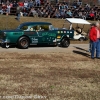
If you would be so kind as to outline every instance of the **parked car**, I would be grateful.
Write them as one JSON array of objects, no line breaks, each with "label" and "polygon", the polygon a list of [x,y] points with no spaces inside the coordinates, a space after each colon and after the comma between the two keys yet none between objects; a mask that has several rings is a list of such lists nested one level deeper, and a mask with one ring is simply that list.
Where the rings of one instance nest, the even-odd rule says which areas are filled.
[{"label": "parked car", "polygon": [[[68,22],[69,24],[69,30],[73,30],[74,32],[74,40],[84,41],[87,40],[87,36],[86,38],[87,33],[83,31],[84,28],[84,25],[88,25],[92,24],[87,21],[83,19],[75,18],[66,18],[65,23]],[[80,26],[80,25],[83,26],[81,29]],[[62,26],[65,28],[65,25]],[[74,23],[74,27],[73,29],[73,25]],[[76,27],[75,28],[75,26],[76,26]]]},{"label": "parked car", "polygon": [[74,33],[74,31],[73,30],[69,30],[63,29],[54,28],[52,24],[47,22],[26,22],[21,24],[14,30],[1,30],[0,33],[0,37],[1,45],[5,46],[7,48],[11,45],[16,44],[19,48],[24,49],[28,48],[29,46],[29,45],[33,44],[31,45],[43,44],[47,44],[52,45],[50,44],[56,45],[60,44],[60,46],[64,47],[68,47],[70,44],[70,39],[73,39]]}]

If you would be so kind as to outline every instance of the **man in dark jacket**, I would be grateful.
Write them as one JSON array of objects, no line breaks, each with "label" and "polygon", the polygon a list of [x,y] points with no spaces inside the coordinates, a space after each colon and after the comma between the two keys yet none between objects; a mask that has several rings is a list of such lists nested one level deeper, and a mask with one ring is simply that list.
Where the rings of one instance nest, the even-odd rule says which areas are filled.
[{"label": "man in dark jacket", "polygon": [[92,48],[91,49],[91,58],[94,59],[95,48],[96,50],[96,58],[100,59],[100,26],[99,22],[96,22],[96,26],[94,26],[90,29],[89,36],[91,43]]}]

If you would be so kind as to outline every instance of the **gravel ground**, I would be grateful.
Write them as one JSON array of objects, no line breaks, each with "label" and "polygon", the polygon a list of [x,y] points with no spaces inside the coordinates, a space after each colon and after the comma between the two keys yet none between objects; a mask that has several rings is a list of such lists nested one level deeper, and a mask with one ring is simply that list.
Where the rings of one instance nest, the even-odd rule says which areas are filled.
[{"label": "gravel ground", "polygon": [[37,53],[50,53],[54,52],[52,53],[61,52],[68,52],[66,53],[71,52],[74,50],[79,49],[77,50],[82,50],[87,51],[88,49],[88,44],[71,44],[68,48],[54,47],[42,47],[32,46],[27,49],[19,49],[15,47],[8,48],[8,49],[0,47],[0,52],[18,52],[18,53],[22,52],[25,53],[23,52],[28,53],[34,53],[32,52]]}]

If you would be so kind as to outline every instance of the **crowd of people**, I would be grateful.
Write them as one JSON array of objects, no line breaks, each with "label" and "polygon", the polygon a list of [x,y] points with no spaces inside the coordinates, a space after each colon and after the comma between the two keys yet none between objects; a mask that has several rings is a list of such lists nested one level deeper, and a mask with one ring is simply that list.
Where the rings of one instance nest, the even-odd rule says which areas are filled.
[{"label": "crowd of people", "polygon": [[23,2],[17,2],[15,1],[11,2],[7,0],[7,2],[6,3],[2,2],[0,5],[0,13],[2,14],[6,13],[6,15],[7,15],[11,13],[11,10],[14,6],[16,9],[18,5],[20,6],[21,10],[21,15],[24,16],[34,16],[48,18],[48,17],[51,18],[63,18],[61,19],[71,17],[79,18],[88,19],[99,20],[100,18],[99,13],[100,15],[100,8],[94,5],[93,7],[93,5],[91,6],[88,4],[84,4],[84,6],[81,0],[76,0],[70,4],[67,2],[60,2],[53,4],[50,2],[48,1],[50,0],[26,0]]}]

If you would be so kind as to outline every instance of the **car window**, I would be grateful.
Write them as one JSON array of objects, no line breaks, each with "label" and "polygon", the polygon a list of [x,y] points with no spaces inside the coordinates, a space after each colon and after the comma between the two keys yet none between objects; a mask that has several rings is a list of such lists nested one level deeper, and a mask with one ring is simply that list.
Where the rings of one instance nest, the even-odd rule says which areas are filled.
[{"label": "car window", "polygon": [[26,30],[28,29],[28,26],[24,26],[19,29]]},{"label": "car window", "polygon": [[49,25],[41,25],[40,28],[42,30],[49,30]]},{"label": "car window", "polygon": [[53,30],[56,29],[52,26],[54,25],[49,25],[49,30]]},{"label": "car window", "polygon": [[42,31],[49,30],[49,25],[37,25],[30,28],[33,28],[33,30],[38,31]]},{"label": "car window", "polygon": [[32,27],[34,28],[34,29],[39,31],[40,30],[40,26],[38,25]]}]

